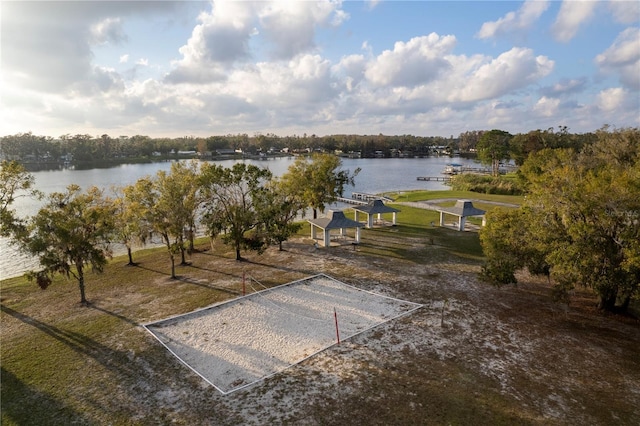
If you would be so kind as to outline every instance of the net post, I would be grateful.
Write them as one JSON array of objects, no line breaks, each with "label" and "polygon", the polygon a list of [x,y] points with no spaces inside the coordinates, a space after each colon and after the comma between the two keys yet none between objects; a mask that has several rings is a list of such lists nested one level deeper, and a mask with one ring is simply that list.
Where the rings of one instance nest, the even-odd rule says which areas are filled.
[{"label": "net post", "polygon": [[337,343],[340,344],[340,340],[338,324],[337,313],[335,307],[334,308],[334,315],[336,331]]}]

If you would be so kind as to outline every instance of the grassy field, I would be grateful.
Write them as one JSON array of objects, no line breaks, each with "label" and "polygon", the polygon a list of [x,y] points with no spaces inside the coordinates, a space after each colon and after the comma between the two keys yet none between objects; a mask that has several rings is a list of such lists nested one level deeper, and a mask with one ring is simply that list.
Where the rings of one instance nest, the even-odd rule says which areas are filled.
[{"label": "grassy field", "polygon": [[[430,226],[438,213],[398,205],[398,226],[363,230],[361,245],[315,249],[306,225],[295,238],[284,244],[285,252],[272,247],[263,254],[245,253],[246,261],[237,262],[232,248],[202,240],[186,265],[177,266],[178,279],[169,279],[170,261],[162,248],[136,251],[137,266],[126,266],[126,258],[115,258],[101,275],[88,275],[86,292],[91,307],[81,307],[77,285],[60,276],[47,291],[20,277],[0,282],[1,419],[3,425],[130,424],[256,424],[602,424],[640,424],[640,327],[635,319],[602,314],[594,309],[595,299],[588,291],[576,291],[569,306],[552,302],[546,281],[522,275],[518,287],[497,289],[480,282],[477,277],[483,257],[477,234]],[[244,274],[269,287],[319,273],[324,273],[364,289],[426,305],[415,313],[361,334],[257,385],[223,397],[172,356],[139,325],[240,296]],[[520,198],[446,192],[398,193],[395,201],[456,198],[478,199],[519,204]],[[489,209],[495,204],[477,204]]]}]

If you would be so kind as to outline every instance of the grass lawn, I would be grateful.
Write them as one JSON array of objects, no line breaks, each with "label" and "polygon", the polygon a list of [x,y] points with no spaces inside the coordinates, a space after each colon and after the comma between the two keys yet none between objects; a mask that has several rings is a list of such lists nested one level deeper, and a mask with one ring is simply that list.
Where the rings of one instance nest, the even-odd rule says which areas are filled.
[{"label": "grass lawn", "polygon": [[[305,424],[489,424],[640,424],[640,328],[637,320],[598,313],[594,308],[595,299],[589,291],[575,291],[570,307],[552,302],[546,281],[523,275],[519,286],[497,289],[477,280],[483,257],[477,234],[431,226],[438,213],[392,204],[400,209],[397,226],[362,230],[361,245],[315,249],[307,224],[279,251],[274,246],[261,255],[245,252],[246,261],[237,262],[232,248],[200,239],[188,265],[177,266],[178,279],[171,279],[169,259],[163,248],[142,250],[133,254],[138,266],[127,266],[125,256],[113,259],[102,274],[87,275],[88,308],[80,305],[77,284],[60,276],[46,291],[20,277],[0,281],[1,424],[6,425],[112,424],[117,425],[194,424]],[[426,305],[415,313],[358,335],[258,384],[224,397],[179,362],[139,325],[241,296],[243,276],[252,277],[268,288],[322,272],[363,289]],[[425,191],[403,193],[396,201],[454,198],[468,198],[518,204],[518,197]]]},{"label": "grass lawn", "polygon": [[483,200],[497,202],[501,202],[513,204],[521,204],[523,200],[522,196],[501,195],[493,194],[487,194],[465,191],[436,191],[417,190],[413,191],[406,191],[385,193],[385,195],[391,197],[395,202],[416,201],[426,201],[438,199],[454,199],[452,200],[462,199]]}]

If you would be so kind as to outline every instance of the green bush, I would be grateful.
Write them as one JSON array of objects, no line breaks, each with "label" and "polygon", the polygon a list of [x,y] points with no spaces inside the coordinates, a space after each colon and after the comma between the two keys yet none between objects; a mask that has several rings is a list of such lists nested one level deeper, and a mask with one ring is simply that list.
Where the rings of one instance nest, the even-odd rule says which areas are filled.
[{"label": "green bush", "polygon": [[488,194],[513,195],[522,195],[524,192],[522,186],[514,179],[509,176],[500,176],[496,177],[492,176],[467,173],[455,176],[451,180],[450,185],[454,191],[469,191]]}]

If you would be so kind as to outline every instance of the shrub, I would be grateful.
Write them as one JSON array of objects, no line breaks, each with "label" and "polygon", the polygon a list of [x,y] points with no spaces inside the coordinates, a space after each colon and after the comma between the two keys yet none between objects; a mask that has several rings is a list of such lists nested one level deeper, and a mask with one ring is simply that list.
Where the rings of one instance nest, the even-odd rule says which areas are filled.
[{"label": "shrub", "polygon": [[472,174],[467,173],[458,175],[453,177],[450,183],[450,185],[454,191],[469,191],[488,194],[513,195],[522,195],[524,192],[522,187],[516,180],[506,176],[501,176],[495,177],[486,175]]}]

